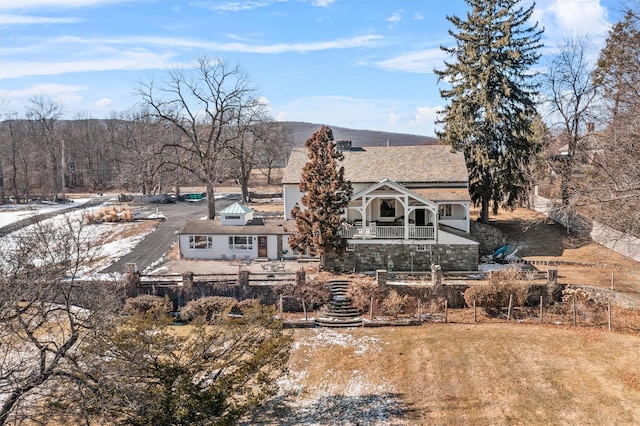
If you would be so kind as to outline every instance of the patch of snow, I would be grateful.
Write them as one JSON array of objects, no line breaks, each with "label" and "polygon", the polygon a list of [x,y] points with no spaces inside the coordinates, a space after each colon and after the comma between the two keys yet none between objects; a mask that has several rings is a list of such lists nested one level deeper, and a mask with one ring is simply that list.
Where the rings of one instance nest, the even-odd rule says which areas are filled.
[{"label": "patch of snow", "polygon": [[43,204],[39,203],[19,204],[14,204],[0,205],[0,228],[7,226],[18,221],[32,217],[38,214],[42,214],[57,211],[62,211],[76,208],[79,205],[81,205],[91,200],[90,198],[85,198],[81,199],[75,199],[72,203],[58,204]]},{"label": "patch of snow", "polygon": [[[115,280],[120,278],[122,274],[102,274],[98,272],[107,267],[129,252],[149,233],[153,232],[153,228],[147,228],[146,232],[140,232],[125,238],[115,236],[138,226],[136,223],[101,223],[97,224],[84,224],[81,233],[78,238],[84,243],[91,245],[90,254],[95,261],[82,267],[79,271],[80,278],[89,278],[109,280]],[[61,227],[72,226],[74,230],[80,229],[84,216],[92,207],[75,210],[41,221],[42,226],[50,226]],[[0,239],[0,246],[4,250],[10,250],[12,245],[16,243],[15,238],[27,233],[32,232],[35,225],[30,225]]]},{"label": "patch of snow", "polygon": [[[379,376],[363,371],[338,372],[330,369],[324,372],[324,379],[318,388],[308,388],[304,385],[307,378],[307,370],[290,370],[287,375],[278,381],[280,389],[279,395],[274,398],[274,404],[287,404],[287,414],[278,418],[278,425],[324,425],[329,424],[352,425],[402,425],[409,424],[400,417],[404,405],[393,386]],[[313,354],[315,348],[335,345],[346,348],[353,348],[355,356],[361,356],[370,351],[380,351],[384,342],[375,337],[369,336],[357,337],[348,332],[329,329],[316,329],[310,338],[296,341],[292,351],[304,349]],[[338,374],[342,377],[349,375],[346,384],[339,384],[340,380],[335,380]]]}]

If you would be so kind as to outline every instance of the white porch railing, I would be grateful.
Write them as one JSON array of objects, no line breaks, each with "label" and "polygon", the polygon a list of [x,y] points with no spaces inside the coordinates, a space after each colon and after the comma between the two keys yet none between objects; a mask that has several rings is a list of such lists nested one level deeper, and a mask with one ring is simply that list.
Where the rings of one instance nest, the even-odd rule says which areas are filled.
[{"label": "white porch railing", "polygon": [[[353,226],[343,226],[340,231],[340,237],[348,239],[405,239],[405,226],[386,226],[370,225],[364,227],[364,233],[362,226],[355,225]],[[431,240],[435,239],[435,230],[434,226],[418,226],[410,225],[408,228],[408,239],[426,239]]]}]

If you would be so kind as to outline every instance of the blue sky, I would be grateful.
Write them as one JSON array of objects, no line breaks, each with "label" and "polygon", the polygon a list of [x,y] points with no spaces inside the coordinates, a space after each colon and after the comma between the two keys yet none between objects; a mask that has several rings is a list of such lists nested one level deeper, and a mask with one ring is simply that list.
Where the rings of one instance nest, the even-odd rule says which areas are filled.
[{"label": "blue sky", "polygon": [[[112,113],[133,108],[139,100],[133,94],[140,81],[162,78],[169,67],[191,67],[200,56],[221,57],[244,70],[269,106],[273,119],[314,122],[353,128],[433,135],[436,111],[443,105],[432,69],[441,68],[445,57],[438,46],[451,44],[447,15],[465,16],[467,8],[463,0],[253,0],[249,1],[197,0],[1,0],[0,5],[0,96],[3,114],[23,114],[26,99],[35,95],[43,95],[61,103],[67,119],[80,115],[96,118],[109,117]],[[541,67],[564,39],[571,34],[589,35],[593,59],[604,44],[608,29],[620,16],[621,0],[538,0],[534,19],[545,28],[543,57]]]}]

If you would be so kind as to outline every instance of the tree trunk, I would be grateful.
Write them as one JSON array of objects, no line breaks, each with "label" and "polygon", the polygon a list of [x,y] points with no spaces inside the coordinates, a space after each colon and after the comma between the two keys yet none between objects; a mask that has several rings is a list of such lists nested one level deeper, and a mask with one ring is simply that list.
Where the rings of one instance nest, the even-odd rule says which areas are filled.
[{"label": "tree trunk", "polygon": [[489,222],[489,199],[483,197],[481,203],[481,209],[480,222],[484,224],[488,224]]},{"label": "tree trunk", "polygon": [[1,162],[0,163],[0,204],[4,204],[5,202],[5,194],[4,175],[3,170]]},{"label": "tree trunk", "polygon": [[215,205],[215,186],[213,182],[208,182],[206,188],[207,201],[208,217],[211,220],[215,218],[215,212],[216,214]]},{"label": "tree trunk", "polygon": [[241,190],[243,202],[249,202],[250,200],[249,195],[248,184],[247,180],[243,179],[241,181]]}]

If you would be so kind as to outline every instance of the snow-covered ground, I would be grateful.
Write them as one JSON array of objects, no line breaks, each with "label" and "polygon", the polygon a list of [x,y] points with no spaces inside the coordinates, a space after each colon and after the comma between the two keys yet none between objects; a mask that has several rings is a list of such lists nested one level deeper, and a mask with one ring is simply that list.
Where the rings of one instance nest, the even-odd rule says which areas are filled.
[{"label": "snow-covered ground", "polygon": [[[100,274],[100,270],[106,268],[121,257],[133,250],[144,237],[156,228],[143,225],[137,222],[123,223],[112,223],[84,224],[82,230],[82,239],[90,243],[92,247],[91,256],[94,260],[91,265],[84,268],[80,271],[83,278],[119,279],[120,274],[112,275]],[[47,213],[60,210],[60,214],[41,222],[45,226],[52,224],[57,227],[66,226],[70,222],[78,226],[86,213],[101,207],[97,206],[77,209],[72,208],[89,200],[77,200],[72,204],[48,205],[34,205],[28,208],[8,208],[4,205],[0,211],[0,227],[5,226],[23,219],[39,214]],[[12,242],[12,238],[21,233],[28,232],[33,225],[30,225],[6,237],[0,238],[0,248],[7,249]],[[162,213],[156,212],[153,216],[161,217]]]},{"label": "snow-covered ground", "polygon": [[64,204],[41,204],[37,203],[23,204],[0,204],[0,228],[7,226],[18,221],[32,217],[38,214],[42,214],[57,211],[63,211],[72,209],[91,200],[88,198],[83,199],[74,199],[74,203]]},{"label": "snow-covered ground", "polygon": [[[393,385],[380,377],[379,373],[364,370],[340,371],[326,370],[325,377],[316,387],[309,387],[306,380],[307,370],[290,369],[287,375],[279,381],[279,394],[271,402],[272,407],[267,407],[267,411],[278,411],[267,414],[267,418],[253,419],[241,424],[246,425],[262,422],[266,424],[291,425],[365,425],[378,426],[410,424],[400,415],[405,407]],[[312,355],[317,348],[333,345],[344,348],[347,353],[354,349],[353,356],[362,357],[369,353],[383,351],[384,342],[375,337],[369,336],[355,337],[348,331],[328,329],[317,329],[312,331],[313,337],[297,340],[292,349],[292,353],[299,351]]]}]

